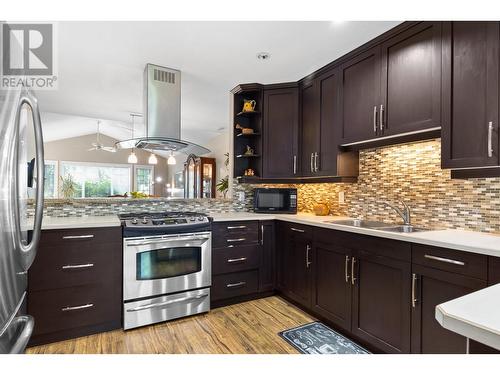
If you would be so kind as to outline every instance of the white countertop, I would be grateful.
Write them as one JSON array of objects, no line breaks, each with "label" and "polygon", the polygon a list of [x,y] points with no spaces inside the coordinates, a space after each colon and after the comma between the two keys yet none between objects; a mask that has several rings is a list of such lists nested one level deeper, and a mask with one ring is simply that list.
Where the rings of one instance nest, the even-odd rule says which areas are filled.
[{"label": "white countertop", "polygon": [[494,348],[500,350],[500,283],[492,286],[436,306],[435,318],[443,327],[456,333]]},{"label": "white countertop", "polygon": [[399,233],[334,224],[325,222],[335,220],[345,219],[348,217],[334,216],[316,216],[312,214],[299,213],[295,215],[285,214],[267,214],[245,213],[237,213],[211,214],[215,222],[222,221],[249,220],[279,220],[350,232],[403,241],[427,245],[435,246],[481,254],[500,257],[500,236],[476,232],[451,229],[409,233]]},{"label": "white countertop", "polygon": [[[42,222],[42,230],[59,229],[93,228],[98,227],[115,227],[121,225],[120,221],[116,215],[111,215],[107,216],[97,216],[75,217],[56,217],[44,216]],[[30,228],[33,226],[32,221],[28,223]]]}]

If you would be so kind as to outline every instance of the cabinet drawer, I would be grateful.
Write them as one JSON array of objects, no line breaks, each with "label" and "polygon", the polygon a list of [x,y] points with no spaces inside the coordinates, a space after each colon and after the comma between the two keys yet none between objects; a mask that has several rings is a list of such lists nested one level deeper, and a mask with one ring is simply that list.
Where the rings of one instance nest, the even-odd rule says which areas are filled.
[{"label": "cabinet drawer", "polygon": [[121,297],[119,292],[115,291],[111,285],[95,284],[91,286],[77,287],[45,291],[37,291],[28,293],[28,314],[35,318],[35,324],[34,335],[38,335],[70,329],[120,320],[121,312]]},{"label": "cabinet drawer", "polygon": [[313,227],[306,225],[291,223],[285,223],[284,225],[285,235],[288,236],[294,236],[292,237],[300,236],[304,238],[311,239],[312,237],[313,231]]},{"label": "cabinet drawer", "polygon": [[248,271],[246,272],[240,272],[215,276],[213,277],[211,290],[212,300],[220,300],[254,293],[258,293],[258,281],[259,271]]},{"label": "cabinet drawer", "polygon": [[214,275],[226,273],[235,272],[258,268],[260,263],[261,245],[247,245],[243,246],[226,248],[214,249],[212,253],[212,270]]},{"label": "cabinet drawer", "polygon": [[93,284],[97,282],[115,279],[121,268],[121,252],[122,245],[119,241],[82,248],[74,244],[67,246],[60,241],[57,245],[54,241],[54,246],[49,247],[45,245],[40,247],[35,261],[29,271],[28,276],[28,289],[32,291],[62,288]]},{"label": "cabinet drawer", "polygon": [[81,249],[86,248],[93,248],[96,246],[103,246],[110,243],[118,242],[122,243],[122,232],[121,227],[107,227],[105,228],[68,229],[60,230],[46,230],[42,231],[39,248],[62,246],[69,248],[77,248]]},{"label": "cabinet drawer", "polygon": [[212,227],[212,236],[214,247],[222,247],[235,246],[258,243],[259,239],[258,221],[237,221],[233,222],[214,223]]},{"label": "cabinet drawer", "polygon": [[478,278],[483,280],[487,280],[487,256],[483,255],[465,252],[430,246],[413,244],[412,247],[412,262],[418,264],[433,268],[451,272],[467,276]]}]

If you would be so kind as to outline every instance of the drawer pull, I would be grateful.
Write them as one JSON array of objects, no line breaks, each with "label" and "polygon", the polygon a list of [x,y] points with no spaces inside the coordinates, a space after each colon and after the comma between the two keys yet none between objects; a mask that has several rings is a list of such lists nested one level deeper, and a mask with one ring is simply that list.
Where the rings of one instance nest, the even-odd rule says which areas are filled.
[{"label": "drawer pull", "polygon": [[238,238],[236,239],[228,239],[225,241],[230,242],[241,242],[246,240],[246,238]]},{"label": "drawer pull", "polygon": [[247,260],[247,257],[240,257],[242,258],[238,258],[228,259],[227,261],[228,263],[243,262]]},{"label": "drawer pull", "polygon": [[243,282],[244,281],[235,283],[230,284],[232,283],[226,285],[227,288],[232,288],[241,287],[247,284],[245,283],[247,282]]},{"label": "drawer pull", "polygon": [[87,263],[87,264],[69,265],[65,265],[61,267],[63,270],[70,269],[81,269],[90,268],[94,266],[94,264],[92,263]]},{"label": "drawer pull", "polygon": [[228,230],[237,229],[244,229],[248,227],[245,225],[241,225],[239,226],[228,226],[227,228]]},{"label": "drawer pull", "polygon": [[80,310],[90,308],[94,306],[91,302],[90,304],[87,304],[78,306],[66,307],[61,309],[61,311],[65,312],[68,311]]},{"label": "drawer pull", "polygon": [[445,258],[439,257],[431,255],[425,254],[424,257],[431,260],[435,260],[441,262],[457,265],[464,266],[465,264],[466,263],[461,261]]},{"label": "drawer pull", "polygon": [[94,238],[94,235],[92,234],[88,234],[90,235],[76,235],[64,236],[61,238],[65,240],[82,239],[87,239]]},{"label": "drawer pull", "polygon": [[305,231],[306,230],[298,229],[293,227],[289,228],[293,231],[301,233],[304,233]]},{"label": "drawer pull", "polygon": [[196,300],[207,297],[209,295],[207,294],[201,294],[196,296],[179,298],[164,302],[150,304],[142,305],[139,306],[134,308],[127,309],[127,312],[133,312],[150,309],[167,307],[170,305],[183,302],[187,302]]}]

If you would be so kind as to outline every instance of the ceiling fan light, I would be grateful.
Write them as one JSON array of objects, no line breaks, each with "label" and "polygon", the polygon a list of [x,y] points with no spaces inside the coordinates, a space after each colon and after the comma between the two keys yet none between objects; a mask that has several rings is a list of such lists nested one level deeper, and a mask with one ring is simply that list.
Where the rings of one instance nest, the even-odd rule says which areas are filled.
[{"label": "ceiling fan light", "polygon": [[133,164],[137,164],[138,160],[136,155],[134,151],[133,151],[129,154],[128,159],[128,163]]},{"label": "ceiling fan light", "polygon": [[176,160],[173,154],[173,151],[171,151],[170,155],[167,160],[167,164],[170,165],[176,165]]},{"label": "ceiling fan light", "polygon": [[158,162],[158,160],[155,154],[151,153],[149,157],[148,162],[149,164],[156,165]]}]

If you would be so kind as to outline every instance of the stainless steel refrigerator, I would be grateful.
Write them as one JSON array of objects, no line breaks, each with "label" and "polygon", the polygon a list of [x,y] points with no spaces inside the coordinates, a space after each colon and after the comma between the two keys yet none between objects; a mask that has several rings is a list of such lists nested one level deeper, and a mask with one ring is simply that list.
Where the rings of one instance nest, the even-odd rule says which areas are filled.
[{"label": "stainless steel refrigerator", "polygon": [[[42,130],[37,100],[33,93],[25,89],[12,89],[10,90],[0,90],[0,353],[23,353],[33,330],[35,320],[26,314],[27,272],[35,257],[40,235],[43,212],[44,178],[44,163]],[[27,211],[28,192],[33,193],[31,198],[35,200],[34,223],[28,228]]]}]

